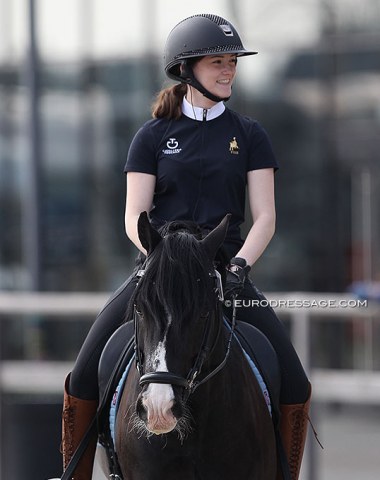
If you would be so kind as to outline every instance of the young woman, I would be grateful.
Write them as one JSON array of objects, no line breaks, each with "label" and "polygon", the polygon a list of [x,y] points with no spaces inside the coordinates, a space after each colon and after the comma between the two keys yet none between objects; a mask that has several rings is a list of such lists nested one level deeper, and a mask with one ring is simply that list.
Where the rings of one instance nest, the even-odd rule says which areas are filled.
[{"label": "young woman", "polygon": [[[226,283],[226,295],[238,294],[239,298],[260,300],[264,298],[248,276],[248,272],[266,248],[275,231],[274,172],[278,167],[268,136],[258,123],[227,108],[225,103],[231,95],[239,57],[256,54],[245,49],[235,28],[226,20],[215,15],[201,14],[187,18],[174,27],[168,37],[165,49],[165,70],[167,75],[180,83],[160,91],[153,107],[153,118],[138,131],[130,146],[125,171],[127,175],[127,189],[125,223],[127,235],[142,253],[146,253],[139,240],[137,232],[137,220],[141,211],[148,211],[153,224],[158,227],[171,220],[189,220],[195,222],[205,231],[214,228],[227,212],[232,214],[224,248],[230,259]],[[117,291],[99,314],[84,343],[74,368],[66,381],[63,417],[63,452],[65,469],[95,412],[98,400],[97,371],[100,354],[108,338],[121,323],[136,282],[132,275]],[[298,478],[306,435],[311,388],[301,364],[283,326],[270,307],[253,306],[238,309],[238,319],[255,325],[269,338],[279,357],[282,377],[281,398],[281,430],[293,480]],[[91,475],[95,444],[95,438],[76,468],[74,480],[87,480]],[[253,225],[244,241],[241,237],[239,228],[245,218],[245,197],[247,191]]]}]

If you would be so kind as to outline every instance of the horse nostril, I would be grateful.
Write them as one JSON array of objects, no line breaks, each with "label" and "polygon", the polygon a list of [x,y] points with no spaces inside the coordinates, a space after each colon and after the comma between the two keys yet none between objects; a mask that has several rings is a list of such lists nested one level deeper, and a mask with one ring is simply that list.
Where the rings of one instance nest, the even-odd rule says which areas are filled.
[{"label": "horse nostril", "polygon": [[176,419],[178,419],[182,417],[184,413],[184,410],[182,405],[180,401],[175,400],[174,403],[171,408],[171,411],[173,415]]},{"label": "horse nostril", "polygon": [[143,399],[139,398],[136,405],[136,413],[140,419],[144,421],[144,423],[147,419],[147,412],[144,406],[143,405],[142,400]]}]

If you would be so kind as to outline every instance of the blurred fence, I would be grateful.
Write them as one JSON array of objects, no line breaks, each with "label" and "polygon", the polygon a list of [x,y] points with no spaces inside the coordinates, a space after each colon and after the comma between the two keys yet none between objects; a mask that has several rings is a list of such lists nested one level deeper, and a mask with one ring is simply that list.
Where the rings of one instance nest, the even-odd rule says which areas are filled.
[{"label": "blurred fence", "polygon": [[[380,304],[360,300],[349,294],[335,294],[295,292],[266,294],[268,302],[280,317],[290,322],[290,329],[293,343],[314,384],[314,400],[368,403],[380,403],[380,372],[374,371],[374,361],[373,332],[375,324],[380,324]],[[108,299],[108,293],[0,293],[0,332],[3,316],[18,315],[39,315],[50,321],[64,317],[69,322],[78,321],[78,317],[92,320]],[[311,327],[313,323],[330,321],[351,322],[363,321],[364,345],[361,349],[362,362],[360,368],[332,370],[328,368],[311,368],[311,350],[312,342]],[[0,387],[2,392],[29,393],[37,392],[58,393],[62,391],[62,377],[72,366],[72,362],[48,361],[34,361],[29,359],[25,360],[2,361],[0,368]]]},{"label": "blurred fence", "polygon": [[[272,293],[267,295],[267,300],[279,316],[290,323],[290,330],[293,343],[313,384],[313,402],[331,402],[350,404],[380,405],[380,372],[375,363],[374,334],[380,323],[380,304],[360,300],[349,294],[337,294],[294,292],[288,293]],[[0,333],[4,317],[36,315],[53,322],[64,317],[69,322],[78,321],[78,316],[92,320],[108,299],[108,294],[104,293],[0,293]],[[0,364],[0,394],[61,394],[64,376],[71,370],[72,362],[65,361],[29,360],[2,360]],[[362,322],[361,336],[363,337],[359,353],[360,359],[359,366],[355,365],[348,369],[317,368],[313,366],[312,355],[314,338],[312,328],[316,322],[333,322]],[[310,480],[315,478],[313,464],[313,447],[310,446],[303,468],[308,470]]]}]

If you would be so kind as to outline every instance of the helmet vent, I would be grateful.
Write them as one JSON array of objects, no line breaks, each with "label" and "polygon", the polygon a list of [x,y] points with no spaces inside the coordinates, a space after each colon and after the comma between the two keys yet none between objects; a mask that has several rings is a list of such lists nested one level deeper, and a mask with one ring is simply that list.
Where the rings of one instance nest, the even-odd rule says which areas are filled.
[{"label": "helmet vent", "polygon": [[225,19],[219,16],[210,14],[197,14],[199,15],[194,15],[189,18],[197,17],[201,17],[209,19],[211,21],[220,27],[223,32],[226,36],[232,36],[234,35],[230,25],[229,24]]},{"label": "helmet vent", "polygon": [[193,15],[193,17],[202,17],[206,18],[210,20],[219,26],[223,25],[227,25],[229,26],[227,21],[223,18],[219,16],[211,14],[196,14],[198,15]]},{"label": "helmet vent", "polygon": [[223,31],[226,36],[233,36],[233,33],[229,25],[225,24],[221,25],[220,26],[220,27]]},{"label": "helmet vent", "polygon": [[238,57],[245,54],[239,51],[245,48],[240,44],[238,45],[234,44],[232,45],[225,45],[210,47],[205,48],[201,49],[182,52],[174,57],[174,59],[187,57],[198,56],[202,56],[216,54],[222,54],[231,52],[232,53],[236,53]]}]

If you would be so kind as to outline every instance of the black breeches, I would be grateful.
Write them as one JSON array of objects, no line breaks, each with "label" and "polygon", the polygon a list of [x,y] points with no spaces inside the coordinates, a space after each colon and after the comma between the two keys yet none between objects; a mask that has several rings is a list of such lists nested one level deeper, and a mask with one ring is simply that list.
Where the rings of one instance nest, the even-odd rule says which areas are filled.
[{"label": "black breeches", "polygon": [[[98,398],[98,382],[97,377],[99,360],[103,349],[107,341],[114,332],[124,321],[129,302],[138,280],[138,277],[130,277],[113,295],[99,314],[89,332],[79,354],[70,378],[69,394],[82,399],[93,400]],[[279,358],[282,380],[280,402],[286,404],[304,403],[307,398],[309,386],[307,377],[285,329],[270,306],[253,306],[243,306],[237,309],[238,320],[245,321],[252,324],[266,335],[271,342]],[[239,298],[243,300],[261,300],[265,298],[250,281],[247,281],[244,289]],[[231,316],[231,309],[225,308],[227,316]]]},{"label": "black breeches", "polygon": [[108,340],[120,325],[124,323],[129,302],[138,280],[138,277],[129,277],[126,281],[111,297],[98,315],[87,336],[82,346],[70,377],[69,393],[78,398],[89,400],[93,400],[98,398],[98,368],[100,357],[104,347]]}]

